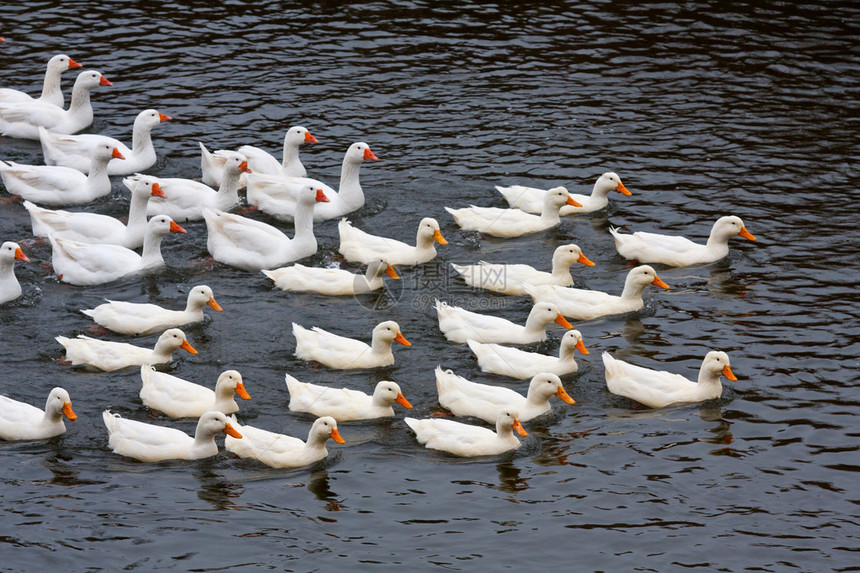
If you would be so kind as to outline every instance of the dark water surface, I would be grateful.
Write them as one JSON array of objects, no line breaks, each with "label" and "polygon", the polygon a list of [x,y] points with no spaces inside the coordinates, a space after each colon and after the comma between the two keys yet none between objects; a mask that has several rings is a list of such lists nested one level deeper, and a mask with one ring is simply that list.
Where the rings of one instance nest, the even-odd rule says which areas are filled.
[{"label": "dark water surface", "polygon": [[[59,284],[50,267],[50,246],[32,240],[28,216],[19,201],[0,204],[0,240],[20,241],[33,262],[16,266],[24,297],[0,308],[0,392],[41,406],[54,384],[69,389],[79,420],[55,440],[0,444],[2,570],[134,570],[245,571],[443,570],[786,571],[856,570],[858,563],[858,373],[857,125],[859,8],[849,3],[606,3],[327,3],[89,2],[6,2],[0,10],[0,85],[38,93],[47,58],[62,51],[115,83],[93,94],[96,121],[90,130],[129,140],[134,115],[151,106],[175,119],[153,131],[160,159],[152,175],[200,177],[198,140],[215,150],[253,143],[278,154],[287,127],[303,124],[321,141],[301,151],[310,175],[336,185],[344,150],[354,141],[366,141],[380,159],[360,171],[368,205],[350,217],[360,228],[411,242],[420,217],[435,216],[449,241],[436,262],[402,272],[385,300],[287,295],[263,277],[209,262],[204,223],[187,223],[188,234],[164,240],[167,269],[159,275],[87,288]],[[224,453],[205,461],[141,464],[110,452],[101,410],[193,431],[194,420],[172,421],[147,410],[139,401],[139,372],[89,373],[54,362],[64,354],[54,336],[82,334],[92,322],[79,312],[106,297],[180,307],[192,285],[209,284],[225,311],[185,330],[198,355],[177,352],[172,374],[209,385],[227,367],[241,370],[253,400],[241,403],[241,421],[304,437],[313,417],[289,412],[284,373],[306,381],[370,390],[381,378],[398,381],[419,418],[439,411],[432,372],[437,363],[471,379],[525,390],[525,384],[481,373],[467,347],[445,341],[429,303],[436,296],[522,322],[531,300],[483,294],[450,277],[446,263],[485,260],[530,263],[547,269],[555,245],[575,241],[597,266],[574,268],[578,286],[619,293],[628,268],[608,236],[608,226],[681,233],[702,241],[719,215],[740,215],[758,242],[733,239],[728,259],[696,268],[656,268],[671,290],[648,289],[641,313],[576,324],[591,351],[577,374],[563,378],[576,406],[555,402],[553,415],[525,424],[531,434],[516,454],[465,461],[422,448],[401,419],[340,425],[346,445],[330,445],[326,462],[303,470],[277,470]],[[505,206],[493,185],[523,183],[588,192],[599,173],[615,170],[633,193],[594,215],[567,218],[557,230],[521,239],[498,240],[460,231],[442,206]],[[737,377],[717,401],[650,411],[607,393],[600,356],[604,350],[641,365],[694,376],[709,349],[728,351]],[[365,338],[381,320],[396,319],[414,346],[395,348],[396,365],[372,371],[343,372],[314,367],[295,358],[291,321]],[[38,143],[0,137],[0,159],[41,163]],[[321,251],[305,264],[336,263],[336,221],[316,226]],[[112,194],[85,209],[124,216],[128,195],[117,176]],[[554,329],[540,351],[555,352],[561,331]],[[63,75],[67,97],[75,74]]]}]

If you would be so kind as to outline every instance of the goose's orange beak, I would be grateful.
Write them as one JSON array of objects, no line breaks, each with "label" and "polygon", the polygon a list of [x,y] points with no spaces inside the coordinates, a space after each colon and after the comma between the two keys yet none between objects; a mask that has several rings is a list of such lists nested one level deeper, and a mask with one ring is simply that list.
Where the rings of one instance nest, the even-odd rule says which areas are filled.
[{"label": "goose's orange beak", "polygon": [[370,160],[377,161],[379,160],[377,156],[371,151],[369,147],[367,147],[364,152],[363,159],[366,160]]},{"label": "goose's orange beak", "polygon": [[310,132],[306,132],[305,134],[304,141],[306,143],[317,143],[318,141]]},{"label": "goose's orange beak", "polygon": [[244,161],[239,165],[238,169],[240,173],[245,172],[250,173],[251,171],[248,166],[248,161]]},{"label": "goose's orange beak", "polygon": [[73,410],[70,402],[66,402],[62,409],[63,414],[71,421],[75,421],[77,418],[77,416]]},{"label": "goose's orange beak", "polygon": [[224,433],[229,435],[235,438],[240,439],[242,438],[242,435],[234,428],[233,428],[231,424],[227,423],[224,428]]},{"label": "goose's orange beak", "polygon": [[112,152],[112,158],[121,159],[125,160],[125,158],[119,150],[115,147]]},{"label": "goose's orange beak", "polygon": [[632,194],[624,185],[621,181],[619,181],[617,187],[616,185],[616,190],[627,196],[631,196]]},{"label": "goose's orange beak", "polygon": [[569,329],[573,328],[572,326],[561,313],[558,313],[556,318],[554,322],[555,322],[564,327],[565,328]]},{"label": "goose's orange beak", "polygon": [[399,393],[395,401],[399,404],[408,409],[411,409],[412,407],[411,403],[409,403],[402,393]]},{"label": "goose's orange beak", "polygon": [[345,441],[341,436],[337,428],[333,428],[330,433],[330,437],[336,442],[341,444],[345,443]]},{"label": "goose's orange beak", "polygon": [[433,236],[437,243],[438,243],[442,245],[447,245],[448,243],[446,239],[442,235],[440,230],[435,230]]},{"label": "goose's orange beak", "polygon": [[572,196],[568,196],[566,203],[567,205],[571,205],[577,207],[582,207],[582,205],[571,197]]},{"label": "goose's orange beak", "polygon": [[316,202],[330,202],[329,198],[326,196],[322,189],[317,189],[315,198]]},{"label": "goose's orange beak", "polygon": [[159,112],[158,111],[159,115],[160,122],[163,122],[172,120],[172,117],[169,116],[165,114]]},{"label": "goose's orange beak", "polygon": [[519,419],[515,419],[512,427],[519,435],[524,437],[528,436],[528,432],[526,431],[522,425],[520,420]]},{"label": "goose's orange beak", "polygon": [[180,348],[192,354],[198,354],[198,351],[192,347],[188,341],[184,340],[182,344],[181,343]]},{"label": "goose's orange beak", "polygon": [[756,238],[744,227],[742,227],[740,232],[740,236],[752,241],[756,241]]},{"label": "goose's orange beak", "polygon": [[215,310],[219,312],[223,310],[221,306],[217,303],[214,297],[210,297],[206,304]]},{"label": "goose's orange beak", "polygon": [[405,346],[411,346],[411,343],[401,334],[403,333],[398,332],[394,339],[396,341],[401,344]]},{"label": "goose's orange beak", "polygon": [[400,277],[397,273],[393,266],[389,265],[388,265],[385,271],[383,272],[393,279],[399,279]]},{"label": "goose's orange beak", "polygon": [[151,196],[166,198],[165,194],[158,183],[153,183],[152,186],[151,192]]},{"label": "goose's orange beak", "polygon": [[25,255],[20,247],[15,249],[14,259],[23,261],[24,262],[30,262],[30,259]]},{"label": "goose's orange beak", "polygon": [[82,64],[79,63],[70,58],[69,59],[68,69],[74,69],[82,67]]},{"label": "goose's orange beak", "polygon": [[580,254],[580,255],[577,262],[583,264],[587,266],[595,266],[595,264],[587,258],[584,254]]},{"label": "goose's orange beak", "polygon": [[555,395],[566,403],[569,404],[575,404],[575,400],[570,397],[567,393],[563,387],[559,387],[559,388]]},{"label": "goose's orange beak", "polygon": [[576,345],[576,349],[580,351],[583,355],[588,355],[591,353],[590,352],[584,344],[583,340],[578,340]]},{"label": "goose's orange beak", "polygon": [[235,388],[235,392],[242,398],[246,400],[250,400],[251,398],[249,394],[246,390],[243,383],[239,382]]},{"label": "goose's orange beak", "polygon": [[172,221],[171,220],[169,231],[173,233],[186,233],[186,230],[176,223]]},{"label": "goose's orange beak", "polygon": [[737,378],[733,373],[729,365],[725,365],[722,370],[722,374],[728,379],[732,381],[737,381]]},{"label": "goose's orange beak", "polygon": [[112,86],[113,84],[109,81],[102,75],[100,79],[99,85],[102,86]]},{"label": "goose's orange beak", "polygon": [[657,276],[655,276],[655,277],[651,284],[665,289],[669,289],[670,287],[663,281]]}]

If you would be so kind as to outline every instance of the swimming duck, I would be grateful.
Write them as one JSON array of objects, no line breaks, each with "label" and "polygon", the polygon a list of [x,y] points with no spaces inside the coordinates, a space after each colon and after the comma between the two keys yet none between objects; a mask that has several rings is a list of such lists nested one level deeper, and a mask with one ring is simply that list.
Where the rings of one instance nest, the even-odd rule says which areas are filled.
[{"label": "swimming duck", "polygon": [[722,393],[720,378],[724,376],[732,381],[738,380],[731,370],[728,354],[720,351],[710,351],[706,356],[699,371],[698,382],[694,382],[678,374],[654,370],[634,365],[612,357],[607,351],[602,356],[605,368],[605,377],[608,390],[614,394],[627,397],[651,408],[660,408],[671,404],[699,402],[720,397]]},{"label": "swimming duck", "polygon": [[77,417],[73,410],[68,392],[64,388],[56,387],[50,391],[44,410],[23,402],[14,400],[5,396],[0,396],[0,439],[7,440],[33,440],[49,438],[64,433],[66,429],[63,419],[63,414],[71,421],[75,421]]},{"label": "swimming duck", "polygon": [[295,412],[306,412],[319,416],[330,416],[339,422],[345,422],[395,416],[392,406],[395,402],[408,409],[413,407],[404,396],[398,384],[392,381],[378,381],[372,396],[361,391],[344,388],[334,388],[308,383],[301,382],[287,373],[285,377],[290,397],[289,409]]},{"label": "swimming duck", "polygon": [[200,416],[196,428],[194,438],[177,429],[150,424],[124,418],[105,409],[103,413],[103,420],[109,434],[109,446],[117,454],[146,462],[155,462],[175,459],[194,460],[214,456],[219,452],[214,437],[221,432],[238,439],[243,436],[234,429],[229,420],[223,413],[216,411],[209,411]]},{"label": "swimming duck", "polygon": [[554,322],[568,329],[573,327],[561,313],[555,304],[539,302],[533,306],[523,327],[506,319],[477,313],[436,300],[435,304],[440,329],[451,342],[466,343],[469,338],[486,343],[526,344],[546,340],[546,326]]},{"label": "swimming duck", "polygon": [[73,366],[80,365],[86,365],[105,371],[112,371],[131,366],[140,366],[144,364],[161,364],[171,362],[173,352],[180,348],[192,354],[197,354],[196,350],[191,346],[182,330],[175,328],[165,331],[158,339],[153,349],[142,348],[131,344],[94,339],[81,334],[73,339],[61,336],[54,337],[66,350],[66,358]]},{"label": "swimming duck", "polygon": [[315,420],[309,432],[306,442],[294,437],[269,431],[246,425],[241,426],[236,423],[234,417],[232,422],[243,436],[241,440],[232,439],[229,435],[225,440],[225,448],[243,458],[253,458],[271,467],[280,468],[291,468],[307,466],[325,458],[328,454],[326,443],[329,438],[341,444],[345,442],[339,433],[336,421],[330,417],[322,417]]},{"label": "swimming duck", "polygon": [[513,347],[496,344],[488,344],[469,339],[467,343],[474,354],[482,371],[512,377],[518,379],[526,379],[542,372],[554,373],[559,376],[575,372],[579,369],[574,356],[575,349],[588,356],[589,352],[585,346],[580,332],[574,329],[566,331],[561,340],[558,357],[521,350]]},{"label": "swimming duck", "polygon": [[730,238],[739,235],[751,241],[757,240],[745,227],[743,222],[738,216],[725,216],[718,219],[713,226],[706,245],[697,244],[683,236],[674,236],[643,232],[635,232],[631,234],[621,234],[616,228],[609,228],[614,239],[616,248],[620,255],[629,260],[635,260],[641,263],[660,263],[676,267],[710,263],[728,256],[728,242]]},{"label": "swimming duck", "polygon": [[63,109],[65,104],[63,93],[60,85],[62,73],[67,70],[79,68],[83,66],[65,54],[59,54],[49,58],[44,78],[42,91],[40,98],[34,98],[25,92],[9,88],[0,88],[0,104],[17,103],[27,103],[36,101],[53,105]]},{"label": "swimming duck", "polygon": [[468,457],[500,454],[517,448],[522,444],[513,433],[514,429],[522,436],[528,435],[518,418],[518,414],[512,410],[505,410],[497,418],[495,431],[486,428],[445,419],[418,419],[407,417],[403,419],[415,433],[418,442],[428,448],[447,452],[462,457]]},{"label": "swimming duck", "polygon": [[447,242],[442,235],[438,223],[435,219],[427,217],[420,221],[417,233],[415,246],[411,246],[396,240],[369,234],[352,226],[346,218],[340,220],[338,227],[340,244],[338,251],[349,261],[367,264],[374,260],[383,259],[394,265],[402,265],[409,266],[421,264],[429,261],[436,257],[436,251],[434,241],[446,246]]},{"label": "swimming duck", "polygon": [[394,364],[394,357],[391,347],[395,341],[405,346],[412,345],[402,334],[399,325],[393,321],[386,321],[377,325],[372,331],[372,341],[370,345],[362,341],[333,334],[315,326],[310,330],[292,322],[293,333],[297,341],[296,356],[304,360],[312,360],[332,368],[340,369],[373,368]]},{"label": "swimming duck", "polygon": [[371,292],[384,286],[382,275],[385,274],[394,279],[400,278],[393,267],[383,260],[368,263],[365,273],[353,273],[344,269],[308,267],[297,263],[289,267],[261,271],[280,289],[291,292],[312,292],[325,295],[333,296],[361,294]]},{"label": "swimming duck", "polygon": [[14,262],[18,260],[29,263],[29,259],[17,243],[11,241],[7,241],[0,245],[0,305],[17,298],[21,295],[22,291],[21,287],[14,273]]},{"label": "swimming duck", "polygon": [[252,399],[245,388],[241,374],[235,370],[226,370],[219,375],[214,391],[206,387],[157,370],[149,364],[141,365],[142,386],[139,395],[145,405],[174,418],[187,417],[198,417],[210,410],[220,411],[225,414],[231,414],[238,411],[239,407],[235,400],[235,394],[246,400]]},{"label": "swimming duck", "polygon": [[[633,195],[623,184],[619,176],[613,172],[602,173],[595,183],[591,195],[569,194],[581,206],[563,205],[558,213],[563,216],[574,214],[594,212],[604,208],[608,205],[608,194],[614,190],[628,196]],[[541,213],[543,198],[547,190],[519,185],[505,187],[495,186],[512,208],[517,208],[530,213]]]}]

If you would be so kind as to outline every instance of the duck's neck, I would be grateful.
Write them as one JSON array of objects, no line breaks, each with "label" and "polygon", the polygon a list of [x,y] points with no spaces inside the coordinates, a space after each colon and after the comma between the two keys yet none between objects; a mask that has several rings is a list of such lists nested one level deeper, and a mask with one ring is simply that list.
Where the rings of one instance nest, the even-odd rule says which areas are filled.
[{"label": "duck's neck", "polygon": [[709,251],[722,254],[724,256],[728,254],[728,245],[731,235],[726,234],[717,228],[713,228],[709,236],[706,246]]},{"label": "duck's neck", "polygon": [[46,70],[40,100],[56,105],[63,109],[65,103],[63,94],[60,87],[61,79],[61,71],[49,69]]},{"label": "duck's neck", "polygon": [[164,264],[164,262],[160,248],[164,234],[156,232],[152,230],[148,230],[144,237],[141,262],[142,268],[153,266],[159,266]]},{"label": "duck's neck", "polygon": [[235,389],[226,384],[216,385],[215,393],[216,391],[215,404],[231,404],[238,406],[235,402]]},{"label": "duck's neck", "polygon": [[560,207],[546,203],[543,207],[540,217],[545,223],[554,225],[560,223]]},{"label": "duck's neck", "polygon": [[620,298],[627,301],[636,300],[641,300],[645,285],[628,280],[626,281],[622,292]]},{"label": "duck's neck", "polygon": [[348,156],[343,159],[338,195],[343,200],[354,210],[359,208],[364,204],[365,198],[359,182],[359,176],[361,163],[352,161]]},{"label": "duck's neck", "polygon": [[371,348],[373,353],[377,355],[393,355],[392,350],[392,341],[388,340],[384,340],[380,337],[374,336],[371,343]]},{"label": "duck's neck", "polygon": [[62,422],[63,412],[54,408],[46,408],[44,415],[41,422],[41,425],[46,426],[54,425]]},{"label": "duck's neck", "polygon": [[551,273],[554,278],[561,281],[559,284],[572,284],[573,282],[572,276],[570,270],[571,265],[560,258],[559,259],[553,258],[552,265],[552,271]]},{"label": "duck's neck", "polygon": [[326,443],[329,437],[327,434],[320,432],[314,432],[312,427],[312,429],[309,433],[307,440],[305,444],[305,449],[318,451],[321,450],[327,455]]},{"label": "duck's neck", "polygon": [[217,453],[217,446],[215,440],[215,434],[202,428],[199,425],[195,431],[194,442],[194,449],[198,450],[211,451],[213,448]]},{"label": "duck's neck", "polygon": [[502,421],[497,421],[496,426],[496,433],[498,438],[502,440],[506,440],[515,439],[512,426]]},{"label": "duck's neck", "polygon": [[17,279],[14,273],[14,260],[1,259],[0,262],[0,284],[18,284]]},{"label": "duck's neck", "polygon": [[571,362],[575,361],[575,354],[576,348],[574,345],[570,345],[562,344],[559,350],[559,360],[566,362]]},{"label": "duck's neck", "polygon": [[545,322],[535,314],[530,313],[527,319],[525,326],[525,330],[530,333],[542,333],[545,337],[546,333],[546,327],[548,323]]},{"label": "duck's neck", "polygon": [[300,160],[299,155],[299,145],[292,144],[285,138],[283,150],[282,168],[285,173],[306,175],[306,170]]},{"label": "duck's neck", "polygon": [[703,366],[699,372],[697,390],[701,399],[708,399],[720,396],[722,394],[721,375],[719,371],[715,372]]},{"label": "duck's neck", "polygon": [[420,227],[416,237],[416,248],[419,250],[431,250],[435,252],[435,239],[433,235],[425,232],[423,234]]},{"label": "duck's neck", "polygon": [[170,342],[158,340],[153,350],[154,357],[153,358],[153,363],[163,363],[171,361],[173,352],[176,350],[176,346],[172,346]]}]

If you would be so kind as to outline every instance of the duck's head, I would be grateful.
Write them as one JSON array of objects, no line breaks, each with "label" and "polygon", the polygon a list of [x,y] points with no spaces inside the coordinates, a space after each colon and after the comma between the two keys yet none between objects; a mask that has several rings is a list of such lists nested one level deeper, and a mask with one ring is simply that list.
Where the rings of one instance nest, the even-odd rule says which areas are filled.
[{"label": "duck's head", "polygon": [[649,265],[641,265],[630,270],[625,281],[625,290],[631,289],[640,290],[649,285],[654,285],[664,289],[670,288],[665,282],[660,279],[655,270]]},{"label": "duck's head", "polygon": [[339,443],[343,444],[345,441],[339,433],[336,420],[332,417],[328,416],[323,416],[314,421],[310,432],[309,441],[312,441],[313,438],[317,438],[323,442],[329,438],[330,438]]},{"label": "duck's head", "polygon": [[547,399],[554,395],[569,404],[575,404],[575,401],[568,395],[563,386],[561,379],[555,373],[538,373],[530,381],[528,392],[529,395],[535,395],[543,399]]},{"label": "duck's head", "polygon": [[724,352],[720,351],[709,351],[702,364],[702,370],[717,378],[721,375],[732,381],[737,381],[737,377],[732,372],[728,355]]},{"label": "duck's head", "polygon": [[389,405],[396,402],[409,410],[413,407],[404,396],[398,384],[392,381],[380,381],[376,386],[373,397],[375,402],[378,401],[380,404]]},{"label": "duck's head", "polygon": [[568,352],[573,353],[574,350],[579,350],[584,355],[590,354],[584,343],[580,331],[573,329],[565,332],[561,340],[560,345],[563,354]]},{"label": "duck's head", "polygon": [[575,263],[579,263],[588,266],[594,266],[594,263],[587,258],[576,244],[567,244],[559,246],[555,249],[552,260],[554,266],[557,264],[568,267]]},{"label": "duck's head", "polygon": [[611,172],[606,172],[599,177],[595,185],[595,188],[602,192],[607,193],[614,190],[628,196],[633,194],[625,187],[617,173]]},{"label": "duck's head", "polygon": [[751,234],[745,227],[743,221],[738,216],[725,216],[718,219],[712,228],[711,237],[722,237],[729,238],[738,235],[752,241],[756,241],[756,237]]},{"label": "duck's head", "polygon": [[553,303],[544,302],[540,302],[533,305],[528,318],[528,322],[539,323],[545,326],[554,322],[568,329],[572,328],[572,326],[561,313],[557,305]]},{"label": "duck's head", "polygon": [[226,370],[220,374],[216,384],[216,391],[222,388],[229,390],[230,394],[234,392],[242,398],[249,401],[251,398],[244,386],[244,382],[241,374],[235,370]]}]

